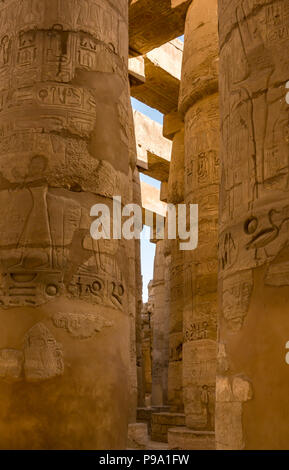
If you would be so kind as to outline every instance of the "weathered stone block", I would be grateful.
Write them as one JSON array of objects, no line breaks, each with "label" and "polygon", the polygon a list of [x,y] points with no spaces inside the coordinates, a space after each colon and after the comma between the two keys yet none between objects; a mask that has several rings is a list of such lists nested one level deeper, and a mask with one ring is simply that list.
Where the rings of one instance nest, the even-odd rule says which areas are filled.
[{"label": "weathered stone block", "polygon": [[170,450],[215,450],[215,435],[213,432],[205,431],[196,431],[183,427],[178,428],[170,428],[168,432],[168,442]]}]

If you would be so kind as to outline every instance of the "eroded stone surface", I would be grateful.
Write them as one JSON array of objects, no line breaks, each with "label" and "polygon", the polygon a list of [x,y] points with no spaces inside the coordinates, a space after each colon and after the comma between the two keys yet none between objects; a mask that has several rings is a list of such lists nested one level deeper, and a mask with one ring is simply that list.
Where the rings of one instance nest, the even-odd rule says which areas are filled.
[{"label": "eroded stone surface", "polygon": [[63,313],[61,312],[57,312],[52,316],[52,320],[55,327],[63,329],[67,331],[71,335],[76,338],[89,338],[93,336],[98,332],[100,332],[103,328],[108,327],[113,325],[113,323],[108,321],[104,317],[100,315],[96,315],[88,313],[77,313],[75,312],[71,313],[67,312]]},{"label": "eroded stone surface", "polygon": [[61,346],[56,341],[46,326],[41,323],[38,323],[28,331],[25,337],[24,352],[24,369],[26,381],[33,382],[45,380],[56,377],[63,374],[64,370],[63,353]]},{"label": "eroded stone surface", "polygon": [[12,382],[16,381],[21,380],[22,369],[23,365],[23,355],[22,351],[15,350],[11,349],[2,349],[0,352],[0,379],[8,382]]}]

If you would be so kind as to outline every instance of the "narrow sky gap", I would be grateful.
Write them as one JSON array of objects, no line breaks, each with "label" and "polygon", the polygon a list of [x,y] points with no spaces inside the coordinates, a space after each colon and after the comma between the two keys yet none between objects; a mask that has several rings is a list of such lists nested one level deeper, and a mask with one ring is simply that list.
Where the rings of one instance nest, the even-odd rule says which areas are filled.
[{"label": "narrow sky gap", "polygon": [[[147,238],[147,234],[151,228],[145,226],[142,233],[143,237],[141,239],[141,262],[143,281],[143,301],[147,303],[148,297],[148,284],[153,278],[153,273],[155,253],[155,244],[151,243]],[[163,125],[163,116],[161,113],[154,109],[131,97],[131,101],[133,109],[141,112],[155,121]],[[140,174],[140,179],[145,182],[151,185],[160,189],[160,182],[155,179],[143,174]]]},{"label": "narrow sky gap", "polygon": [[143,103],[132,97],[131,96],[131,101],[133,109],[139,111],[153,120],[161,124],[163,124],[163,116],[160,112],[155,109],[148,106]]}]

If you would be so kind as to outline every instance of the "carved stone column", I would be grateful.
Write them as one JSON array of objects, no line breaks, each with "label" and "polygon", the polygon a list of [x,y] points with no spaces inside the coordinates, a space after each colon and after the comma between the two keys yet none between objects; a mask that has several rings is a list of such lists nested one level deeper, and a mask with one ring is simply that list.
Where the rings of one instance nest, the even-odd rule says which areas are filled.
[{"label": "carved stone column", "polygon": [[218,55],[217,12],[217,0],[195,0],[189,8],[186,21],[182,77],[179,104],[179,110],[184,117],[185,125],[185,201],[188,212],[190,204],[199,204],[199,242],[196,250],[184,252],[185,271],[184,275],[183,326],[184,335],[183,354],[183,396],[187,427],[195,429],[214,430],[216,359],[217,280],[217,264],[219,180],[219,141],[218,86],[217,67]]},{"label": "carved stone column", "polygon": [[[170,259],[169,270],[170,307],[169,314],[169,358],[168,381],[168,403],[170,407],[170,411],[177,413],[183,411],[182,359],[183,333],[183,304],[184,300],[183,293],[184,271],[184,254],[179,248],[179,238],[175,240],[167,240],[167,251]],[[167,115],[164,121],[164,133],[169,132],[170,122],[174,121],[174,130],[172,134],[173,145],[169,179],[168,184],[168,195],[167,199],[168,203],[177,206],[177,204],[183,203],[184,197],[184,124],[178,117],[171,115]]]},{"label": "carved stone column", "polygon": [[168,313],[166,309],[166,296],[165,273],[164,240],[158,240],[156,243],[156,251],[154,267],[154,278],[153,282],[154,296],[155,300],[152,321],[153,340],[152,345],[152,395],[151,402],[152,406],[159,407],[166,404],[165,400],[167,393],[167,383],[165,379],[167,366],[167,359],[166,355],[168,351],[168,332],[166,326],[168,322]]},{"label": "carved stone column", "polygon": [[151,406],[152,380],[152,340],[153,336],[152,327],[152,320],[154,309],[154,296],[153,281],[150,281],[148,288],[148,302],[143,305],[141,317],[142,321],[142,360],[143,378],[144,390],[145,406]]},{"label": "carved stone column", "polygon": [[[143,406],[145,397],[143,384],[142,367],[141,334],[141,315],[143,303],[142,302],[142,281],[141,270],[140,247],[140,240],[136,239],[132,239],[127,242],[129,256],[128,261],[130,264],[129,272],[130,270],[129,280],[130,284],[129,291],[129,304],[130,326],[130,376],[129,393],[130,397],[129,416],[129,420],[130,424],[136,422],[137,416],[137,406]],[[128,188],[131,200],[140,207],[142,206],[140,180],[138,169],[135,167],[132,177],[132,181]],[[130,139],[131,143],[129,148],[131,161],[136,155],[136,146],[134,132]],[[132,110],[129,110],[131,126],[134,130]]]},{"label": "carved stone column", "polygon": [[[162,327],[163,333],[167,339],[166,344],[166,350],[167,358],[164,363],[165,369],[164,369],[167,386],[167,408],[158,413],[153,413],[151,422],[152,428],[151,439],[163,442],[168,442],[168,437],[169,429],[184,425],[185,419],[183,412],[182,360],[183,330],[183,257],[183,252],[179,248],[179,239],[169,239],[169,218],[166,219],[165,238],[163,248],[163,268],[165,284],[164,294],[164,304],[166,308],[165,315],[166,320]],[[164,136],[167,136],[173,140],[172,152],[169,178],[166,197],[168,203],[175,206],[183,201],[184,173],[184,127],[183,122],[173,114],[164,117]],[[155,295],[155,305],[159,299]]]},{"label": "carved stone column", "polygon": [[170,288],[170,271],[169,269],[171,261],[171,257],[169,252],[167,250],[166,244],[165,242],[164,249],[165,278],[165,321],[163,327],[165,337],[164,352],[164,361],[163,368],[164,366],[163,375],[163,395],[164,405],[168,407],[168,381],[169,359],[169,323],[170,301],[170,297],[171,293]]},{"label": "carved stone column", "polygon": [[65,0],[7,0],[0,5],[0,89],[1,95],[0,130],[0,202],[1,208],[0,233],[1,266],[0,285],[1,302],[0,317],[0,448],[5,449],[119,449],[126,445],[128,411],[129,355],[130,328],[128,298],[129,280],[127,244],[121,240],[93,240],[90,235],[90,208],[97,203],[112,205],[112,196],[121,195],[125,204],[132,177],[128,155],[132,129],[129,117],[129,101],[127,71],[128,33],[126,0]]},{"label": "carved stone column", "polygon": [[221,185],[220,274],[220,326],[219,365],[217,387],[216,440],[220,449],[288,449],[289,395],[288,366],[285,362],[285,345],[289,338],[289,318],[288,313],[289,291],[289,252],[288,248],[289,208],[288,166],[289,106],[286,102],[286,90],[285,85],[289,78],[289,5],[287,0],[269,1],[219,0],[220,41],[220,94],[222,142],[221,147],[222,175]]}]

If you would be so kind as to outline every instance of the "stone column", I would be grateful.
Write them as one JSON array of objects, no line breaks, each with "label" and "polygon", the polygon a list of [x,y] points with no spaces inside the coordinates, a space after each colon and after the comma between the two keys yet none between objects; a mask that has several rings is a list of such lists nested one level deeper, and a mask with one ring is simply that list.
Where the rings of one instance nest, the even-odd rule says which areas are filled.
[{"label": "stone column", "polygon": [[168,332],[166,326],[168,322],[168,312],[166,309],[166,296],[165,273],[166,268],[165,264],[164,249],[164,240],[157,240],[156,245],[156,250],[154,268],[154,278],[153,282],[154,290],[154,296],[155,300],[152,321],[153,340],[152,343],[152,399],[151,404],[156,407],[160,407],[166,404],[167,389],[166,391],[167,383],[166,378],[167,359],[166,355],[168,351]]},{"label": "stone column", "polygon": [[142,315],[141,314],[142,322],[142,361],[144,392],[145,402],[145,406],[151,406],[152,379],[152,331],[151,320],[153,313],[153,301],[152,297],[153,287],[153,283],[154,282],[150,281],[149,286],[149,296],[148,303],[143,304]]},{"label": "stone column", "polygon": [[90,235],[90,208],[98,202],[112,206],[112,196],[121,195],[125,204],[133,176],[128,156],[132,129],[129,117],[129,101],[127,71],[128,38],[127,1],[83,0],[7,0],[0,5],[0,83],[1,101],[0,124],[0,203],[2,209],[0,225],[1,274],[0,285],[1,302],[0,317],[0,448],[6,449],[119,449],[126,445],[128,412],[129,354],[130,325],[128,299],[129,277],[127,244],[121,240],[93,240]]},{"label": "stone column", "polygon": [[199,204],[199,242],[196,250],[184,252],[185,274],[184,272],[183,317],[184,342],[183,347],[183,396],[187,427],[195,429],[214,430],[215,401],[217,310],[217,264],[219,181],[219,129],[217,64],[218,60],[217,5],[217,0],[195,0],[189,8],[187,15],[185,32],[183,66],[179,104],[179,110],[185,120],[185,201],[188,212],[190,204]]},{"label": "stone column", "polygon": [[169,252],[167,252],[166,242],[164,245],[164,255],[165,273],[164,277],[165,287],[165,310],[166,314],[164,323],[163,327],[164,335],[166,339],[164,346],[164,350],[163,352],[164,356],[163,371],[163,393],[164,405],[168,408],[168,382],[169,360],[169,325],[170,303],[170,271],[169,269],[171,261],[171,257]]},{"label": "stone column", "polygon": [[[170,297],[169,324],[169,358],[168,381],[168,402],[171,412],[183,412],[182,360],[183,332],[183,284],[184,280],[183,261],[184,259],[183,252],[179,250],[179,239],[174,240],[167,240],[167,247],[166,251],[170,261],[169,266],[169,281]],[[164,120],[164,135],[171,134],[173,142],[168,188],[167,203],[175,205],[183,203],[184,197],[184,125],[175,112],[170,115],[167,115]]]},{"label": "stone column", "polygon": [[[129,419],[129,423],[135,423],[137,416],[137,406],[144,406],[144,392],[142,375],[141,329],[142,293],[141,259],[140,258],[140,240],[132,239],[127,242],[129,250],[130,275],[129,277],[130,283],[129,296],[130,334],[130,379],[129,392],[130,396]],[[136,167],[133,172],[132,183],[129,188],[131,192],[131,198],[134,204],[142,208],[140,181],[139,173]],[[136,155],[135,150],[136,148],[134,135],[133,135],[131,148],[131,152]],[[131,113],[131,122],[133,126],[133,118]]]},{"label": "stone column", "polygon": [[217,384],[216,437],[219,449],[288,449],[289,395],[288,366],[285,361],[285,346],[289,338],[289,318],[288,313],[289,291],[289,255],[288,246],[289,212],[288,159],[289,125],[289,106],[286,102],[286,90],[285,85],[289,78],[289,5],[287,0],[269,1],[219,0],[220,44],[220,94],[222,142],[221,147],[222,177],[221,183],[220,244],[220,323],[219,366]]}]

